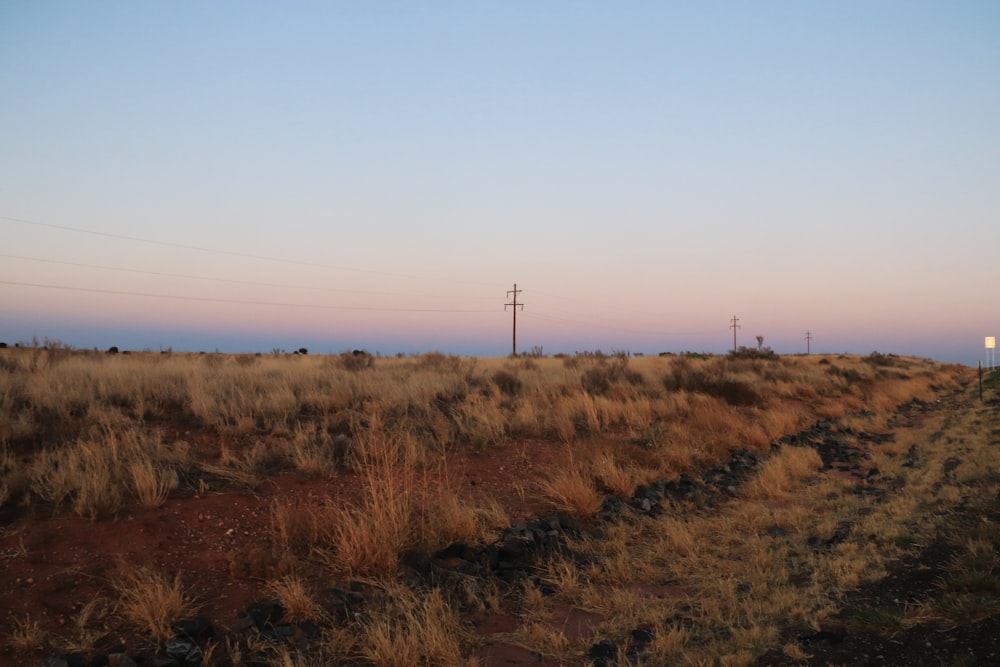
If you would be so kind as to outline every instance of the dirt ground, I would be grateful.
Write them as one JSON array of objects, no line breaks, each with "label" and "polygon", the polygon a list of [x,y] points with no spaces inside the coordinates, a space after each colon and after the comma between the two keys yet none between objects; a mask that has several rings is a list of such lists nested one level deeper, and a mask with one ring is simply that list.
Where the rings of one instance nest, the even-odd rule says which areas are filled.
[{"label": "dirt ground", "polygon": [[[62,512],[56,515],[34,508],[26,515],[20,507],[0,511],[0,583],[5,588],[0,604],[0,637],[8,636],[18,619],[31,618],[51,637],[70,639],[73,620],[89,601],[108,589],[110,576],[120,562],[178,574],[187,589],[197,592],[202,614],[221,632],[234,626],[251,602],[270,596],[264,581],[273,566],[274,538],[270,515],[274,502],[296,502],[350,505],[360,492],[362,481],[349,472],[337,476],[336,484],[290,472],[272,477],[253,493],[239,492],[173,495],[156,509],[136,507],[118,517],[93,521]],[[452,458],[448,483],[470,499],[498,499],[514,522],[529,518],[540,510],[527,499],[537,496],[540,477],[557,453],[558,444],[516,442],[489,448],[489,455],[471,450]],[[139,646],[143,642],[126,628],[112,627],[101,645]],[[0,651],[0,665],[22,665],[6,647]]]}]

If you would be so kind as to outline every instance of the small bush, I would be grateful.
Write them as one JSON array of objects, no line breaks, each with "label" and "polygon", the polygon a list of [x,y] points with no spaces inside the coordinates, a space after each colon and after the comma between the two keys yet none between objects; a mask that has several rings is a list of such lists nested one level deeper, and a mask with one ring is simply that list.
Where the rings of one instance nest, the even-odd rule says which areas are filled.
[{"label": "small bush", "polygon": [[581,383],[585,391],[594,395],[604,395],[610,390],[612,382],[612,374],[609,368],[605,367],[598,367],[587,370],[581,375]]},{"label": "small bush", "polygon": [[113,584],[119,595],[118,611],[131,624],[138,629],[149,633],[154,642],[163,642],[175,636],[171,626],[176,622],[197,612],[198,606],[192,597],[183,589],[179,574],[172,579],[159,572],[123,565],[116,577]]},{"label": "small bush", "polygon": [[777,360],[778,356],[770,347],[752,348],[741,346],[736,350],[730,351],[727,356],[732,359],[770,360]]},{"label": "small bush", "polygon": [[370,369],[374,367],[374,357],[369,353],[359,350],[355,350],[351,352],[344,352],[339,355],[338,360],[339,365],[346,370],[354,372]]},{"label": "small bush", "polygon": [[506,396],[513,398],[521,394],[523,386],[522,381],[514,374],[505,370],[499,370],[493,374],[492,379],[497,388]]},{"label": "small bush", "polygon": [[871,354],[865,357],[864,361],[874,366],[894,366],[897,361],[897,356],[891,353],[887,354],[880,353],[874,350]]}]

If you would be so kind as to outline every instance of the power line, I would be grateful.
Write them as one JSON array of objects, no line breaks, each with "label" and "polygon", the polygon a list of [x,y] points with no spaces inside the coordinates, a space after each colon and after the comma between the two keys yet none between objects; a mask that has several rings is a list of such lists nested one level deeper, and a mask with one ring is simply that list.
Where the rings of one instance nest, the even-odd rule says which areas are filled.
[{"label": "power line", "polygon": [[[10,216],[0,215],[1,220],[27,225],[153,245],[256,260],[311,267],[401,278],[443,282],[464,285],[486,285],[493,286],[493,283],[465,280],[454,280],[347,267],[300,260],[226,250],[190,244],[152,239],[139,236],[98,231],[80,227],[43,222]],[[150,275],[157,275],[243,284],[281,287],[299,289],[322,290],[406,296],[414,296],[402,293],[353,290],[292,285],[280,285],[262,282],[192,276],[180,274],[149,272],[141,272]],[[593,326],[595,322],[593,317],[586,314],[569,311],[561,311],[584,318],[577,321]],[[622,312],[631,312],[649,315],[651,313],[612,306],[608,306]],[[102,266],[104,270],[123,271],[141,273],[137,270]],[[573,301],[577,298],[548,294],[550,298]],[[609,329],[615,329],[623,331],[635,331],[611,325],[603,325]],[[67,265],[85,266],[98,269],[97,265],[67,263]],[[21,257],[35,261],[57,261]],[[485,297],[473,297],[477,300],[485,300]],[[708,332],[696,332],[700,335]]]},{"label": "power line", "polygon": [[460,281],[399,273],[349,267],[285,258],[212,248],[190,244],[158,240],[136,236],[91,230],[77,227],[47,223],[8,216],[0,216],[0,220],[41,227],[147,244],[257,260],[368,274],[420,280],[465,284],[473,284],[493,286],[493,284],[470,281]]},{"label": "power line", "polygon": [[442,313],[494,313],[498,311],[491,310],[400,308],[306,304],[243,300],[208,297],[200,297],[149,293],[56,285],[0,280],[0,284],[24,287],[117,295],[176,300],[182,300],[202,302],[227,303],[241,305],[279,307],[331,310],[341,310],[387,312]]},{"label": "power line", "polygon": [[572,319],[544,314],[539,313],[536,309],[536,311],[525,312],[524,316],[530,319],[539,319],[551,321],[585,325],[589,327],[645,335],[686,336],[696,336],[711,335],[712,332],[708,330],[694,331],[693,330],[683,331],[646,330],[623,327],[610,324],[596,323],[592,320]]},{"label": "power line", "polygon": [[[383,292],[367,290],[355,290],[343,288],[335,288],[290,284],[284,284],[225,278],[156,271],[74,262],[0,253],[0,258],[6,258],[78,267],[155,276],[207,281],[254,286],[271,287],[291,289],[389,296],[422,297],[439,296],[396,292]],[[475,297],[481,301],[485,297]]]}]

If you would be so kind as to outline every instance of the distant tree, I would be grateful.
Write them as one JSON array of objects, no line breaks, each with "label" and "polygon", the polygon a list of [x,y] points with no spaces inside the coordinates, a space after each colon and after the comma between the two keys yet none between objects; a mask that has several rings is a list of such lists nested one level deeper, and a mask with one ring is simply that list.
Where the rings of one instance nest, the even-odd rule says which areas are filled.
[{"label": "distant tree", "polygon": [[5,349],[8,347],[7,343],[3,342],[0,342],[0,349]]},{"label": "distant tree", "polygon": [[112,346],[108,348],[107,353],[110,354],[118,354],[120,349],[116,346]]},{"label": "distant tree", "polygon": [[298,354],[305,355],[309,354],[307,348],[303,347],[297,350]]},{"label": "distant tree", "polygon": [[763,346],[764,337],[760,335],[759,334],[756,338],[758,346],[758,350],[761,350]]}]

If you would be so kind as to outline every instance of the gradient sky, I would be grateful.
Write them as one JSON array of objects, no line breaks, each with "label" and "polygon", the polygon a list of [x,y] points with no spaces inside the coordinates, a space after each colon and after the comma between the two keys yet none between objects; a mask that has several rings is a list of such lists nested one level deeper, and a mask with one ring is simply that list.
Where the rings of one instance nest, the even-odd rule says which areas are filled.
[{"label": "gradient sky", "polygon": [[493,356],[510,352],[512,320],[506,291],[519,287],[518,350],[724,351],[732,347],[731,317],[739,317],[738,342],[753,346],[757,335],[778,352],[804,352],[810,330],[813,351],[911,354],[971,364],[984,359],[983,336],[1000,334],[997,255],[1000,239],[1000,2],[733,2],[92,2],[4,0],[0,16],[0,342],[50,337],[77,347],[240,351],[369,349],[387,354],[433,350]]}]

